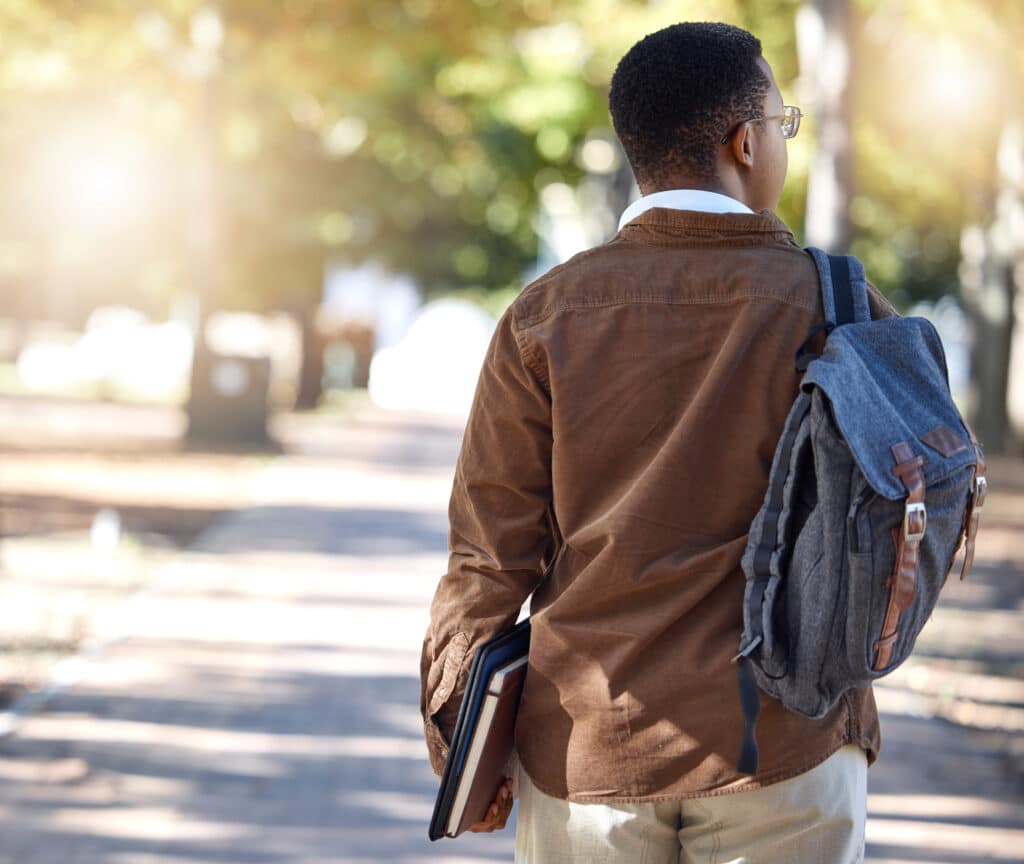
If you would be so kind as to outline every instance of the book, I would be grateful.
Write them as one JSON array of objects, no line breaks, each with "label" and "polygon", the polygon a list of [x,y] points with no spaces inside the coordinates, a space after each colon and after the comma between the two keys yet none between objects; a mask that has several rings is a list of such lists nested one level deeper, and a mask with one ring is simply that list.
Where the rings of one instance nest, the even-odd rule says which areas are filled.
[{"label": "book", "polygon": [[530,628],[528,619],[482,645],[474,655],[439,789],[429,831],[430,839],[453,838],[483,819],[503,779],[505,766],[514,748],[515,720],[527,668]]}]

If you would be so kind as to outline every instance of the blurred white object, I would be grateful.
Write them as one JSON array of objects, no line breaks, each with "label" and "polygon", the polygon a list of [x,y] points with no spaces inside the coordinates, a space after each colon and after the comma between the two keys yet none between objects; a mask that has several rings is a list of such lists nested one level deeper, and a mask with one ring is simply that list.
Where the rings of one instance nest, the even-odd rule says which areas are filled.
[{"label": "blurred white object", "polygon": [[113,555],[120,543],[121,535],[121,521],[118,512],[109,508],[102,508],[95,516],[90,529],[90,539],[92,547],[95,553],[105,556]]},{"label": "blurred white object", "polygon": [[91,314],[86,325],[86,332],[71,345],[45,339],[31,342],[20,354],[17,363],[18,374],[23,384],[31,390],[45,391],[62,390],[81,384],[109,383],[154,398],[172,397],[186,387],[191,367],[193,343],[189,327],[182,322],[170,321],[156,325],[149,322],[143,313],[126,307],[100,307]]},{"label": "blurred white object", "polygon": [[359,267],[346,267],[329,263],[325,277],[321,312],[327,319],[361,323],[372,326],[376,323],[378,298],[387,281],[387,273],[379,264],[370,263]]},{"label": "blurred white object", "polygon": [[[283,404],[294,401],[294,391],[300,370],[302,346],[299,326],[292,317],[283,313],[264,315],[252,313],[219,311],[210,315],[205,328],[205,341],[208,348],[217,354],[227,357],[255,359],[269,358],[271,371],[270,387],[274,401]],[[242,363],[222,364],[215,369],[214,387],[220,394],[233,398],[241,395],[248,385],[249,374]]]},{"label": "blurred white object", "polygon": [[340,324],[361,324],[374,330],[374,348],[379,349],[398,344],[407,333],[422,303],[416,284],[409,276],[391,273],[374,261],[358,267],[349,267],[331,263],[326,270],[321,311],[321,326],[328,331]]},{"label": "blurred white object", "polygon": [[190,331],[184,323],[173,321],[152,325],[140,311],[122,307],[102,307],[90,314],[85,334],[75,347],[75,358],[80,380],[103,381],[153,397],[173,394],[186,385],[191,367],[193,343]]},{"label": "blurred white object", "polygon": [[254,358],[265,357],[271,354],[272,335],[268,319],[263,316],[251,313],[223,312],[212,313],[207,322],[205,332],[205,341],[208,348],[218,354]]},{"label": "blurred white object", "polygon": [[129,349],[122,353],[110,375],[112,382],[152,397],[173,395],[187,385],[191,369],[193,346],[192,332],[184,322],[169,321],[158,325],[147,325],[136,332]]},{"label": "blurred white object", "polygon": [[954,297],[946,295],[933,302],[920,302],[911,307],[907,315],[927,318],[935,327],[941,340],[946,357],[951,395],[959,405],[966,405],[970,384],[970,349],[969,326],[965,312]]},{"label": "blurred white object", "polygon": [[19,378],[24,385],[31,390],[40,390],[63,389],[75,383],[79,375],[74,364],[74,347],[57,344],[37,343],[25,347],[19,355],[16,366]]},{"label": "blurred white object", "polygon": [[382,408],[465,415],[470,409],[480,369],[496,325],[495,318],[470,302],[454,299],[442,299],[424,306],[399,344],[377,350],[370,367],[369,394],[374,403]]},{"label": "blurred white object", "polygon": [[246,366],[237,360],[229,359],[218,361],[211,371],[211,379],[213,388],[219,395],[229,399],[239,398],[247,389],[250,383],[250,375]]}]

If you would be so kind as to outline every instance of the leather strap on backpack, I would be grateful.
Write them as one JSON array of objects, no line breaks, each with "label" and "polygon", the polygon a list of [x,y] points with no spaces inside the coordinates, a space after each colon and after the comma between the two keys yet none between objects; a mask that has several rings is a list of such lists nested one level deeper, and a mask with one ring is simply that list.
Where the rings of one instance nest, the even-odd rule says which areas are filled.
[{"label": "leather strap on backpack", "polygon": [[971,497],[965,516],[965,530],[966,540],[964,560],[959,580],[964,580],[970,571],[974,560],[976,538],[980,522],[981,510],[983,506],[987,492],[986,465],[980,445],[972,430],[967,427],[976,455],[976,467],[972,482]]},{"label": "leather strap on backpack", "polygon": [[876,653],[872,669],[880,672],[890,665],[896,642],[899,636],[898,625],[901,614],[908,609],[916,594],[920,544],[926,532],[927,514],[925,507],[925,481],[922,468],[927,460],[924,456],[916,456],[906,442],[899,442],[891,447],[896,464],[892,471],[900,478],[907,490],[904,518],[901,526],[893,529],[896,557],[893,574],[887,582],[890,592],[881,635],[874,647]]}]

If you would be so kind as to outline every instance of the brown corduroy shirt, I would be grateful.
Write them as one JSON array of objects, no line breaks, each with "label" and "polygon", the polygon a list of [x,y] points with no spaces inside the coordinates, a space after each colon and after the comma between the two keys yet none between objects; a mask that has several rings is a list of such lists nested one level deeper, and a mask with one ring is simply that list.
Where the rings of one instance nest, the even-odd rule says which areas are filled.
[{"label": "brown corduroy shirt", "polygon": [[[740,564],[751,521],[763,501],[774,450],[800,382],[793,355],[823,314],[814,262],[775,214],[715,214],[655,208],[627,224],[612,240],[557,267],[525,289],[501,319],[484,362],[456,469],[450,505],[450,562],[435,595],[421,661],[421,706],[432,767],[441,773],[472,654],[481,643],[515,622],[523,601],[531,599],[532,642],[516,734],[521,763],[538,788],[558,798],[608,803],[677,799],[756,788],[804,772],[847,743],[862,746],[873,762],[879,747],[878,717],[871,690],[850,691],[823,720],[804,719],[763,694],[758,733],[761,769],[754,778],[736,774],[742,724],[733,657],[741,632],[744,579]],[[895,314],[883,297],[872,289],[872,316]]]}]

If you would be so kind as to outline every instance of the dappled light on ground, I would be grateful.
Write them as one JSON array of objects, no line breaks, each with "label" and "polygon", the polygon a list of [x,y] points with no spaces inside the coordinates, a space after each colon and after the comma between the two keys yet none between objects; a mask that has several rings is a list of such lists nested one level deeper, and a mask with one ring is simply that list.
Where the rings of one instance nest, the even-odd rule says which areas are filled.
[{"label": "dappled light on ground", "polygon": [[[316,862],[322,864],[442,861],[481,864],[512,859],[512,831],[429,844],[425,832],[438,782],[426,762],[418,705],[419,648],[435,583],[446,565],[446,510],[461,423],[424,415],[383,412],[366,403],[343,424],[325,417],[286,418],[277,427],[289,451],[246,475],[245,506],[226,515],[154,575],[141,591],[102,619],[63,686],[15,718],[16,735],[0,740],[0,852],[21,864],[52,864],[73,852],[85,864]],[[883,753],[869,775],[868,858],[872,864],[962,864],[1011,858],[1024,830],[1011,762],[1012,730],[953,725],[945,719],[948,707],[973,703],[978,711],[1019,711],[1019,618],[1018,565],[1008,542],[979,547],[979,561],[969,582],[951,585],[912,662],[878,688],[883,714]],[[1001,524],[1010,524],[1014,498],[995,488],[990,499]]]}]

